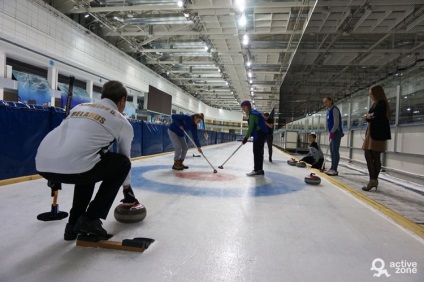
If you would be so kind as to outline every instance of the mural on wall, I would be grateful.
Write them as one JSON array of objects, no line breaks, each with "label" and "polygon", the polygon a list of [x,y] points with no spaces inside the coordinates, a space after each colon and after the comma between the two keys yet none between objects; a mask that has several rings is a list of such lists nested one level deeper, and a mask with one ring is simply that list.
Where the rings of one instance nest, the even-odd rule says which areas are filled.
[{"label": "mural on wall", "polygon": [[[72,98],[71,107],[72,108],[79,104],[83,103],[87,103],[91,102],[91,99],[86,90],[79,87],[74,86],[73,89],[73,94]],[[61,107],[65,107],[67,99],[67,95],[69,86],[70,85],[58,82],[58,87],[61,92]]]},{"label": "mural on wall", "polygon": [[29,104],[34,104],[38,105],[49,106],[51,101],[52,90],[49,85],[46,79],[40,76],[35,75],[13,70],[12,73],[18,82],[18,101]]},{"label": "mural on wall", "polygon": [[164,115],[156,113],[150,113],[150,122],[158,124],[170,124],[172,121],[172,117],[167,115]]},{"label": "mural on wall", "polygon": [[[128,118],[135,119],[136,117],[136,109],[135,105],[131,102],[126,101],[126,106],[123,112],[124,116],[125,116]],[[101,100],[101,93],[94,91],[93,92],[93,97],[92,101],[95,102],[97,102]]]},{"label": "mural on wall", "polygon": [[97,102],[101,100],[101,93],[94,91],[93,92],[93,102]]},{"label": "mural on wall", "polygon": [[134,104],[134,103],[126,101],[126,106],[123,112],[124,116],[127,116],[125,117],[135,119],[136,117],[136,108]]}]

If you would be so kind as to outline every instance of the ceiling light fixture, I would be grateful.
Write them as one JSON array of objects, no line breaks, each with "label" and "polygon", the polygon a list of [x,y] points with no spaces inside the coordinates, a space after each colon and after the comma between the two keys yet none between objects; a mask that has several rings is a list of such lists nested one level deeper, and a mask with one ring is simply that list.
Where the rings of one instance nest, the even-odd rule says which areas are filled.
[{"label": "ceiling light fixture", "polygon": [[243,39],[242,43],[243,45],[247,45],[249,42],[249,38],[247,34],[245,34],[243,35]]},{"label": "ceiling light fixture", "polygon": [[236,8],[242,12],[244,12],[245,8],[245,0],[236,0],[235,3]]},{"label": "ceiling light fixture", "polygon": [[242,14],[242,15],[239,20],[239,26],[243,27],[246,26],[247,19],[246,18],[245,14]]}]

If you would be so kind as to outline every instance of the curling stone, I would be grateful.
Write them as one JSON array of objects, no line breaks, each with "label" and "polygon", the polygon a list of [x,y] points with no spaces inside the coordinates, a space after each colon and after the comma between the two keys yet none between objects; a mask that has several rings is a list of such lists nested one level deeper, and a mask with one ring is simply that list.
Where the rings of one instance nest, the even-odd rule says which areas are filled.
[{"label": "curling stone", "polygon": [[298,167],[302,167],[303,168],[307,166],[305,162],[297,162],[296,165]]},{"label": "curling stone", "polygon": [[291,158],[291,159],[287,161],[288,164],[292,166],[295,166],[297,162],[295,159]]},{"label": "curling stone", "polygon": [[119,222],[124,223],[135,223],[140,222],[145,219],[145,218],[147,214],[146,208],[144,206],[140,204],[135,208],[124,204],[120,204],[115,208],[114,215],[115,219]]},{"label": "curling stone", "polygon": [[316,175],[314,174],[316,173],[313,173],[309,174],[309,175],[305,177],[304,182],[305,180],[305,183],[313,185],[319,185],[321,182],[321,178]]}]

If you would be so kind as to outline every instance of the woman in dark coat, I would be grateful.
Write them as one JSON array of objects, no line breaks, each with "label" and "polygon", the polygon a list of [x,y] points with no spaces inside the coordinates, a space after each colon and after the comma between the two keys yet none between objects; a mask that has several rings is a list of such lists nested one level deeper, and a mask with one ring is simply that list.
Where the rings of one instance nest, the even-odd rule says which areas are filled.
[{"label": "woman in dark coat", "polygon": [[367,115],[362,116],[368,123],[365,139],[362,148],[364,150],[370,179],[368,184],[361,189],[365,191],[370,191],[374,186],[377,190],[378,184],[378,178],[381,168],[381,153],[387,151],[387,140],[391,139],[390,125],[389,122],[391,115],[391,109],[382,86],[377,85],[370,88],[369,94],[372,101],[372,105]]}]

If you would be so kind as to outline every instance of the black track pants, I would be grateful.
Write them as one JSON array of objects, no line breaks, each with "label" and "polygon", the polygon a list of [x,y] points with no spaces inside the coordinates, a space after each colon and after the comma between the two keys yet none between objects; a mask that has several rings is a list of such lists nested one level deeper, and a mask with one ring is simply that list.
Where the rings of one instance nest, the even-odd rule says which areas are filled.
[{"label": "black track pants", "polygon": [[[131,162],[125,155],[109,152],[102,156],[101,161],[96,164],[92,169],[86,172],[77,174],[63,174],[43,172],[38,173],[48,180],[61,183],[71,184],[75,184],[73,203],[70,213],[69,223],[75,224],[79,217],[85,213],[88,217],[93,219],[98,218],[106,219],[114,200],[120,188],[128,174],[131,168]],[[96,195],[92,201],[91,200],[94,191],[95,183],[102,181],[102,182]]]},{"label": "black track pants", "polygon": [[261,132],[262,131],[258,131],[256,139],[253,143],[254,164],[254,170],[257,171],[263,170],[264,147],[264,146],[266,138],[266,134]]}]

